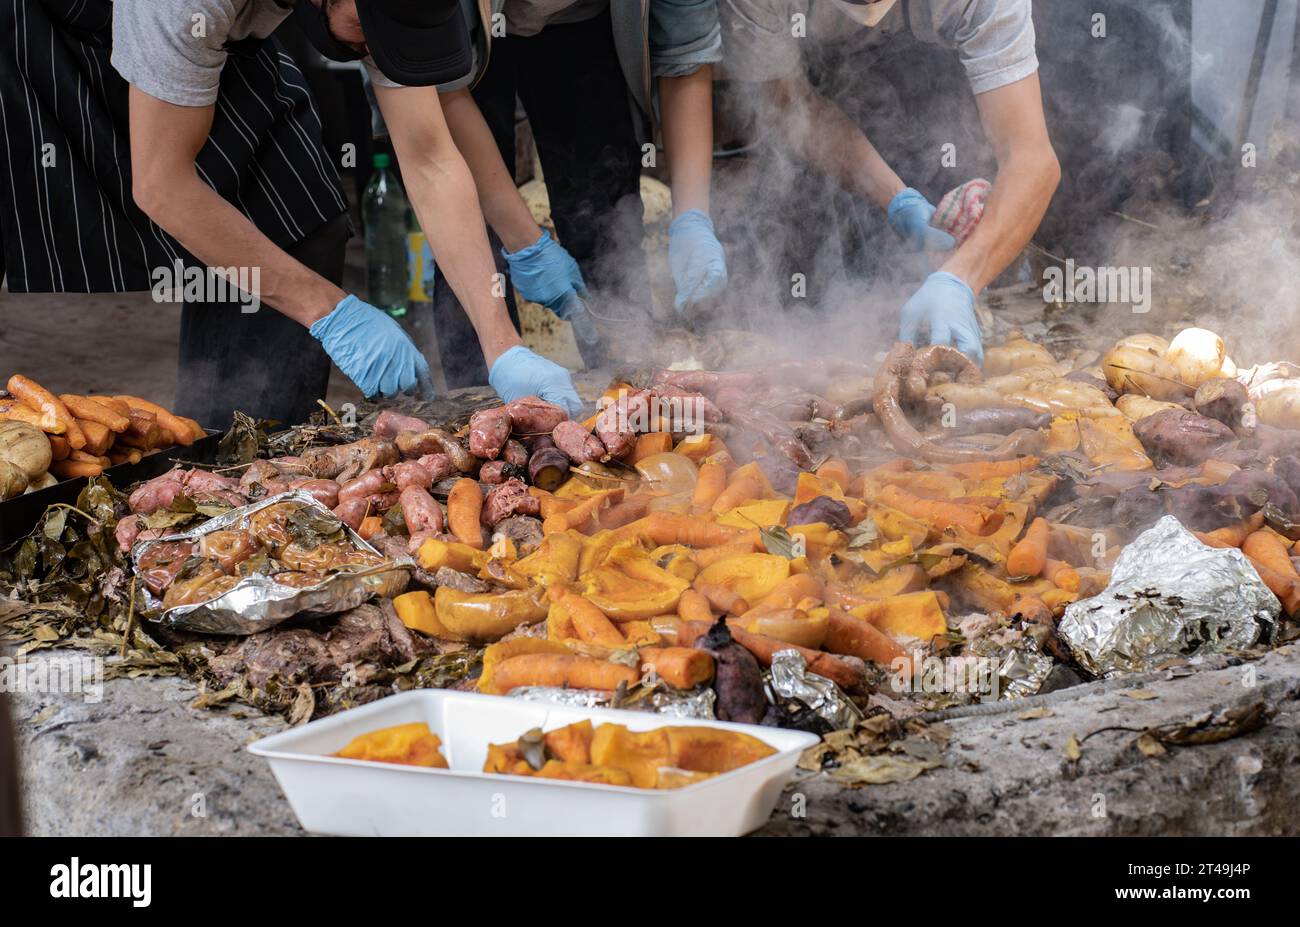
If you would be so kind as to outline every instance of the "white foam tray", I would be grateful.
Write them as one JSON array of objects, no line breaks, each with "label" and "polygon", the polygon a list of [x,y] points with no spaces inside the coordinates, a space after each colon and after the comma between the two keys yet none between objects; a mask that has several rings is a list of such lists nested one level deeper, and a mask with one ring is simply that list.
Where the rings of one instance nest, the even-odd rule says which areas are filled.
[{"label": "white foam tray", "polygon": [[[671,718],[643,712],[565,707],[477,693],[442,690],[416,690],[396,695],[256,741],[248,750],[267,761],[304,829],[321,834],[370,836],[739,836],[761,827],[771,815],[802,751],[819,740],[810,733],[769,727]],[[712,727],[745,732],[771,745],[778,753],[732,771],[677,790],[658,790],[482,773],[489,743],[509,743],[534,726],[547,731],[582,720],[622,724],[637,732],[671,724]],[[331,756],[358,735],[395,725],[423,721],[440,737],[449,770],[345,759]]]}]

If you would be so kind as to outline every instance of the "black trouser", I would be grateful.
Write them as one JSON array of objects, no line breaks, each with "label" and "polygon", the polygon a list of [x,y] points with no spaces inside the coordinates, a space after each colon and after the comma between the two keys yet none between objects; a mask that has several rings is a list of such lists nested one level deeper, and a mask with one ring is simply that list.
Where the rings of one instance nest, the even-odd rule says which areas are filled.
[{"label": "black trouser", "polygon": [[[228,429],[234,410],[288,424],[302,423],[317,406],[316,400],[325,396],[330,373],[330,360],[306,327],[265,305],[253,313],[242,313],[237,303],[185,303],[182,309],[178,361],[178,380],[175,409],[178,414],[196,419],[207,428]],[[287,250],[289,254],[307,267],[337,284],[341,284],[349,226],[347,214],[340,214]]]},{"label": "black trouser", "polygon": [[[489,67],[473,92],[511,175],[515,168],[515,103],[517,95],[528,116],[548,190],[552,217],[558,238],[580,266],[595,309],[603,306],[614,315],[619,304],[651,309],[648,273],[642,248],[642,208],[639,192],[640,158],[639,137],[627,89],[615,50],[609,12],[584,22],[549,26],[530,37],[509,36],[494,41]],[[440,273],[435,284],[434,316],[443,370],[450,388],[487,383],[487,373],[468,319]],[[499,272],[507,270],[495,235],[490,237]],[[512,318],[518,319],[511,301]]]}]

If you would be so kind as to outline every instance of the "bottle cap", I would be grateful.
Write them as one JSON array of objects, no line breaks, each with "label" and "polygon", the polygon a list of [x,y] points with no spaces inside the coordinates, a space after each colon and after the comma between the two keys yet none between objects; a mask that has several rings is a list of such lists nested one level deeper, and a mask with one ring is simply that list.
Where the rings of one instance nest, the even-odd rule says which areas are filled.
[{"label": "bottle cap", "polygon": [[373,166],[378,169],[384,169],[389,167],[391,162],[390,155],[387,153],[380,152],[373,155]]}]

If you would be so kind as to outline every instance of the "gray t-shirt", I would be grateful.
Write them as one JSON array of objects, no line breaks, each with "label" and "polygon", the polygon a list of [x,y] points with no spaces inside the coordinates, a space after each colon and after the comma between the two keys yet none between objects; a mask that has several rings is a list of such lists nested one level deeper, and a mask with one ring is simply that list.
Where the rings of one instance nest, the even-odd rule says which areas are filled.
[{"label": "gray t-shirt", "polygon": [[724,65],[729,75],[740,80],[763,81],[790,77],[800,68],[802,52],[808,42],[850,43],[866,52],[910,26],[917,40],[956,49],[976,95],[1014,83],[1036,72],[1038,65],[1030,0],[900,0],[877,26],[868,30],[827,0],[719,0],[722,21]]},{"label": "gray t-shirt", "polygon": [[[268,37],[292,11],[272,0],[113,0],[113,67],[130,83],[151,96],[175,105],[197,107],[215,104],[222,70],[228,54],[224,47],[228,41]],[[365,61],[375,82],[385,86],[398,86],[378,72],[369,58]]]},{"label": "gray t-shirt", "polygon": [[[597,17],[609,7],[610,0],[504,0],[503,10],[506,21],[507,35],[534,36],[548,25],[581,22]],[[618,2],[635,2],[635,0],[618,0]]]}]

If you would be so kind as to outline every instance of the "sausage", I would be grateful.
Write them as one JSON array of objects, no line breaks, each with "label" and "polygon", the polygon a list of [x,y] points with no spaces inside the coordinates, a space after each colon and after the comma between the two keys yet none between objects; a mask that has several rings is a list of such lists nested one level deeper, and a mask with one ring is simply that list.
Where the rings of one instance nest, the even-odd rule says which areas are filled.
[{"label": "sausage", "polygon": [[308,450],[303,453],[302,461],[314,478],[333,479],[340,483],[345,483],[368,471],[394,463],[400,458],[397,446],[387,439],[371,436],[352,443]]},{"label": "sausage", "polygon": [[335,481],[309,478],[304,479],[300,478],[292,481],[289,485],[289,489],[307,491],[318,502],[328,508],[333,509],[339,502],[340,485]]},{"label": "sausage", "polygon": [[438,504],[426,490],[416,486],[409,486],[400,493],[400,503],[404,520],[410,539],[409,549],[413,550],[418,548],[425,538],[444,532],[445,520],[442,511]]},{"label": "sausage", "polygon": [[649,390],[640,390],[629,393],[621,392],[616,400],[608,405],[597,416],[594,429],[595,434],[611,457],[624,457],[635,448],[637,430],[648,431],[650,426],[649,415],[651,394]]},{"label": "sausage", "polygon": [[874,388],[873,407],[892,444],[901,453],[935,463],[950,463],[1005,460],[1033,454],[1043,446],[1044,438],[1039,431],[1024,429],[1014,432],[996,447],[988,449],[968,447],[943,447],[925,438],[908,420],[902,408],[903,383],[911,373],[916,352],[910,344],[899,342],[889,352],[877,373]]},{"label": "sausage", "polygon": [[529,459],[529,452],[521,442],[512,438],[507,441],[502,453],[502,457],[506,462],[518,467],[526,467]]},{"label": "sausage", "polygon": [[395,489],[387,468],[368,471],[355,479],[341,485],[338,494],[339,502],[357,499],[362,499],[372,495],[391,492]]},{"label": "sausage", "polygon": [[383,438],[392,439],[402,432],[422,432],[429,428],[429,424],[418,418],[400,413],[393,410],[385,410],[379,413],[372,426],[373,435]]},{"label": "sausage", "polygon": [[469,449],[471,454],[482,459],[495,460],[500,454],[510,434],[512,425],[509,411],[504,407],[476,411],[472,416],[469,425]]},{"label": "sausage", "polygon": [[367,515],[371,508],[370,502],[365,499],[348,499],[341,502],[332,511],[341,521],[354,531],[359,529],[362,521]]},{"label": "sausage", "polygon": [[395,440],[402,457],[412,459],[439,453],[446,454],[460,474],[476,472],[480,462],[467,448],[462,441],[442,429],[431,428],[421,432],[404,432],[399,434]]},{"label": "sausage", "polygon": [[981,434],[1009,434],[1019,429],[1038,429],[1050,426],[1052,419],[1051,414],[1024,407],[1007,406],[973,409],[963,413],[957,413],[955,425],[942,429],[947,435],[958,436]]},{"label": "sausage", "polygon": [[504,408],[509,418],[514,432],[521,435],[537,435],[550,433],[561,422],[569,418],[567,412],[561,407],[535,396],[526,396],[508,403]]},{"label": "sausage", "polygon": [[606,447],[599,438],[587,431],[580,423],[567,420],[557,425],[552,434],[553,446],[564,453],[567,458],[575,464],[602,459],[606,453]]},{"label": "sausage", "polygon": [[505,460],[495,460],[484,463],[479,472],[478,477],[479,483],[494,484],[504,483],[507,478],[507,469],[511,467]]},{"label": "sausage", "polygon": [[184,492],[183,471],[177,468],[146,482],[132,492],[128,498],[128,505],[133,513],[147,515],[170,506],[174,500]]},{"label": "sausage", "polygon": [[508,480],[490,489],[484,504],[482,519],[485,524],[493,526],[508,517],[516,515],[538,515],[540,511],[540,502],[528,492],[527,486],[517,478]]}]

